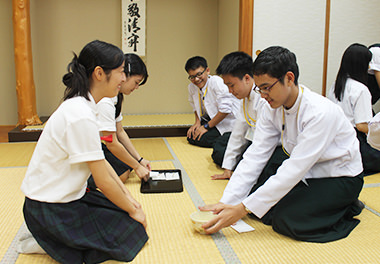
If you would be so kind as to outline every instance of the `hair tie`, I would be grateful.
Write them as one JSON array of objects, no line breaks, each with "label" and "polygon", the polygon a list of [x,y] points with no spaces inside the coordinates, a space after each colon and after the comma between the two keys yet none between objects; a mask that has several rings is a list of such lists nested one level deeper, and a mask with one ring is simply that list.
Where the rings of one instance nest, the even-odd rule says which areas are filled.
[{"label": "hair tie", "polygon": [[128,73],[131,73],[131,67],[129,62],[128,65]]}]

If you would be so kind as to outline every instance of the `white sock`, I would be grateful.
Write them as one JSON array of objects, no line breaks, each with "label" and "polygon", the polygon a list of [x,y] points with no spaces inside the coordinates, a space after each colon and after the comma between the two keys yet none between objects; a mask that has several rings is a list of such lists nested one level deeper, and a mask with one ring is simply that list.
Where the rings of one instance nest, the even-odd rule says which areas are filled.
[{"label": "white sock", "polygon": [[21,234],[21,237],[20,235],[19,241],[22,241],[31,237],[33,237],[33,235],[28,231],[30,230],[26,230],[25,233]]},{"label": "white sock", "polygon": [[35,237],[30,237],[19,242],[17,249],[18,253],[29,254],[46,254],[46,253],[40,246],[34,238]]}]

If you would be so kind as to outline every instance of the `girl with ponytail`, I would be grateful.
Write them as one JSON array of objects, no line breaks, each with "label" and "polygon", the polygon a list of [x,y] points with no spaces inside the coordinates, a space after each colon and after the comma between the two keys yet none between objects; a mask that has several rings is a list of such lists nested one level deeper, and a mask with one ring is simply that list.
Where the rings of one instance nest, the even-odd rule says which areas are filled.
[{"label": "girl with ponytail", "polygon": [[[38,141],[21,187],[25,195],[24,218],[30,233],[24,236],[20,242],[18,249],[21,253],[46,253],[60,263],[98,263],[111,259],[122,261],[131,261],[137,254],[148,240],[145,215],[140,204],[135,200],[105,159],[101,147],[97,119],[97,103],[106,97],[113,97],[117,95],[126,79],[124,71],[124,55],[118,47],[108,43],[96,40],[87,44],[78,55],[74,57],[67,68],[68,72],[63,77],[63,82],[66,86],[63,102],[49,119]],[[96,185],[102,192],[86,184],[91,173]]]},{"label": "girl with ponytail", "polygon": [[123,94],[128,95],[130,94],[140,86],[146,83],[148,76],[147,70],[145,65],[141,58],[135,54],[125,54],[125,66],[124,70],[126,75],[126,81],[122,83],[120,91],[117,97],[111,98],[104,98],[97,104],[98,110],[99,129],[103,136],[108,137],[109,140],[105,141],[102,146],[106,158],[124,183],[127,180],[132,169],[134,169],[138,177],[145,180],[148,180],[151,168],[149,160],[144,159],[137,151],[133,145],[128,135],[125,131],[121,122],[123,118],[121,112],[123,98]]}]

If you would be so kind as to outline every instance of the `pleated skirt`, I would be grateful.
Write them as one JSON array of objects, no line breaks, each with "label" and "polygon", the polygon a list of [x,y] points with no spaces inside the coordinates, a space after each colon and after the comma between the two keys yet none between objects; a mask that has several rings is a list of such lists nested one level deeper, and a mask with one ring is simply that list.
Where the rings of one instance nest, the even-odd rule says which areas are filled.
[{"label": "pleated skirt", "polygon": [[132,261],[148,240],[148,236],[144,228],[141,224],[130,217],[129,214],[122,210],[111,202],[101,192],[91,190],[86,193],[82,199],[67,203],[48,203],[32,200],[26,197],[23,210],[25,221],[29,229],[39,244],[52,258],[61,263],[75,264],[76,263],[97,263],[112,259],[127,262]]}]

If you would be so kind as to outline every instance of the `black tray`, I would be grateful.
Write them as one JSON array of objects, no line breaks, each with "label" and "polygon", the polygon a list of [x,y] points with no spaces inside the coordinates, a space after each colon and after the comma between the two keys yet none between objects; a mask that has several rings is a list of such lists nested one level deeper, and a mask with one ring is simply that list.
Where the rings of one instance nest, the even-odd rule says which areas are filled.
[{"label": "black tray", "polygon": [[173,169],[171,170],[153,170],[151,171],[161,172],[159,173],[166,172],[177,172],[179,175],[180,179],[178,180],[152,180],[151,178],[146,182],[143,180],[141,180],[141,185],[140,189],[141,193],[163,193],[182,192],[183,190],[183,186],[182,179],[181,170],[177,169]]}]

